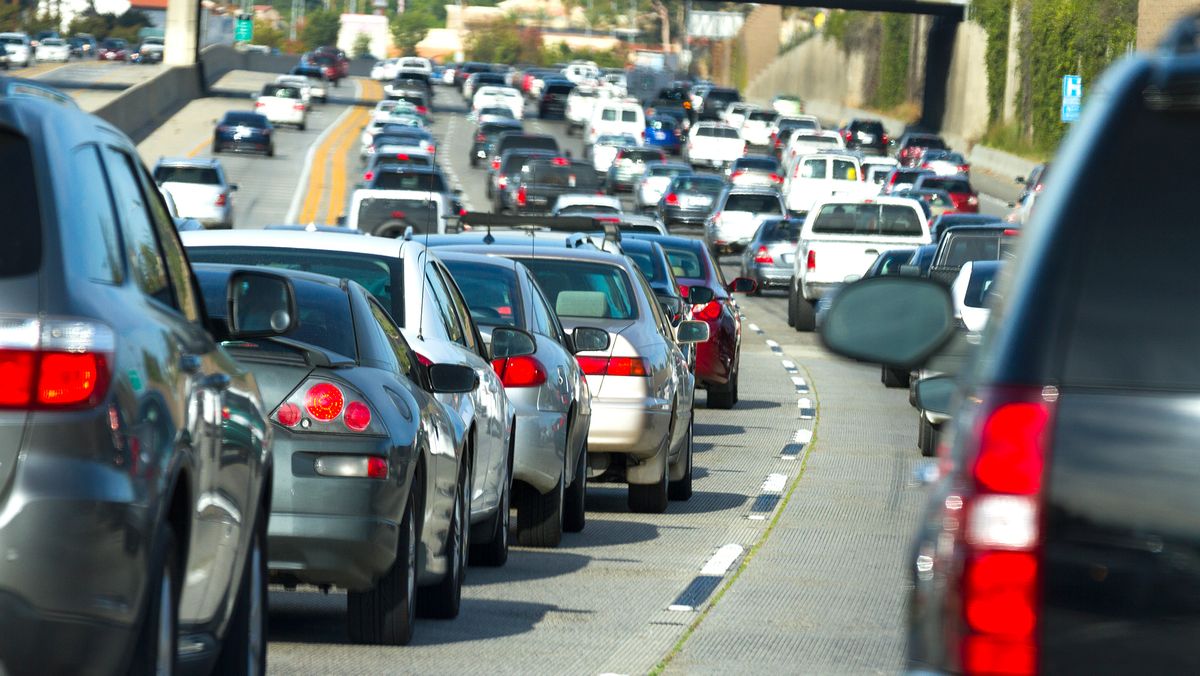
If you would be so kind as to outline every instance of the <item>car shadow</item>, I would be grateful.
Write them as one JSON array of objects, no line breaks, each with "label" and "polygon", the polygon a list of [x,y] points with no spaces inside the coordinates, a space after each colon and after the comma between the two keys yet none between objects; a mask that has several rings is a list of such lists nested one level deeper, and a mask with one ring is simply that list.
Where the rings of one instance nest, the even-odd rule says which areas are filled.
[{"label": "car shadow", "polygon": [[735,411],[763,410],[783,407],[781,403],[776,401],[754,400],[740,400],[734,407]]},{"label": "car shadow", "polygon": [[[581,534],[565,536],[558,549],[572,549],[633,544],[655,540],[659,535],[659,528],[652,524],[612,520],[589,519]],[[589,486],[589,511],[600,513],[601,510],[592,509],[591,490]],[[623,505],[624,499],[623,495],[620,499]]]},{"label": "car shadow", "polygon": [[470,587],[494,584],[503,584],[541,580],[575,573],[587,566],[591,557],[561,551],[561,547],[553,550],[547,549],[518,548],[514,546],[510,551],[506,564],[500,568],[493,567],[471,566],[465,584]]},{"label": "car shadow", "polygon": [[[706,513],[737,509],[746,503],[748,497],[741,494],[696,490],[688,501],[670,501],[666,513],[673,514],[696,513]],[[613,484],[598,486],[589,485],[587,511],[600,514],[629,514],[626,487]],[[590,521],[588,530],[592,525]]]},{"label": "car shadow", "polygon": [[695,436],[700,437],[725,436],[735,436],[745,434],[746,428],[739,425],[731,425],[708,423],[694,423],[693,430]]}]

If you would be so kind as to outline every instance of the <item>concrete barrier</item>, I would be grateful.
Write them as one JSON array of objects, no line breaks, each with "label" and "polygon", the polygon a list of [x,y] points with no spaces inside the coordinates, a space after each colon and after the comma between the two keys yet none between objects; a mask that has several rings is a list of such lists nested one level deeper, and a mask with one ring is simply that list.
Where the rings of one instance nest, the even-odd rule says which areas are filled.
[{"label": "concrete barrier", "polygon": [[1018,176],[1027,177],[1038,163],[1034,161],[981,145],[976,145],[970,151],[968,158],[973,168],[981,168],[1001,177],[1010,179]]},{"label": "concrete barrier", "polygon": [[203,88],[199,70],[194,66],[176,66],[165,70],[153,78],[130,87],[112,101],[94,112],[98,116],[114,125],[126,134],[137,144],[190,101],[203,95]]}]

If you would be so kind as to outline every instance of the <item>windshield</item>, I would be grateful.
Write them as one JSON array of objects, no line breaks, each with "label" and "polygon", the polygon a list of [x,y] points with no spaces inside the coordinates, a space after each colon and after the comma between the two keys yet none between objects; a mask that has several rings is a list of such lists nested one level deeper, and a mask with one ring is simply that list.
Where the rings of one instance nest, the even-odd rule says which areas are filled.
[{"label": "windshield", "polygon": [[568,165],[564,166],[543,161],[539,161],[528,164],[523,170],[525,182],[532,184],[592,190],[600,186],[599,180],[594,170],[589,166]]},{"label": "windshield", "polygon": [[732,139],[740,139],[738,131],[730,127],[714,127],[700,127],[697,131],[697,135],[703,137],[710,137]]},{"label": "windshield", "polygon": [[514,270],[512,266],[482,265],[478,263],[454,260],[443,260],[461,291],[475,322],[482,326],[523,326]]},{"label": "windshield", "polygon": [[916,208],[903,205],[887,204],[827,204],[822,207],[815,220],[812,229],[814,233],[855,235],[921,236],[922,230]]},{"label": "windshield", "polygon": [[158,166],[154,172],[154,179],[158,184],[169,182],[214,185],[220,184],[220,179],[218,173],[214,168],[182,166]]},{"label": "windshield", "polygon": [[934,189],[943,190],[950,193],[971,193],[972,189],[968,181],[960,179],[933,177],[927,177],[920,181],[920,187],[926,189]]},{"label": "windshield", "polygon": [[803,220],[791,220],[779,219],[764,222],[762,229],[762,234],[760,239],[765,242],[775,242],[779,241],[796,242],[799,240],[801,230],[803,226]]},{"label": "windshield", "polygon": [[721,179],[710,177],[685,177],[676,178],[672,190],[681,193],[698,193],[710,195],[714,195],[722,191],[725,184]]},{"label": "windshield", "polygon": [[258,127],[266,127],[269,123],[264,116],[254,113],[243,113],[229,112],[225,116],[222,124],[231,125],[238,125]]},{"label": "windshield", "polygon": [[624,269],[615,265],[585,261],[539,258],[524,258],[519,261],[524,263],[533,273],[549,302],[560,316],[574,318],[627,320],[637,318],[637,313],[632,287]]},{"label": "windshield", "polygon": [[768,172],[777,172],[779,168],[778,162],[772,158],[754,158],[744,157],[735,161],[733,167],[734,171],[743,170],[752,170]]}]

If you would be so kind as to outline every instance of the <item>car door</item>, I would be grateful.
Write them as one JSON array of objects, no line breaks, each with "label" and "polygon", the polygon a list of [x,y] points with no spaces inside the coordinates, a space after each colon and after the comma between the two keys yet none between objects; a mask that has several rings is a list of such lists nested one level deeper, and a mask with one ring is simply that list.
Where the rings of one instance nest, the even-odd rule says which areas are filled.
[{"label": "car door", "polygon": [[652,321],[661,343],[661,350],[665,353],[667,376],[658,395],[662,399],[672,399],[674,403],[674,421],[671,448],[675,449],[686,434],[692,407],[692,377],[688,367],[688,360],[675,338],[675,334],[669,320],[663,312],[651,288],[635,265],[634,276],[645,296]]},{"label": "car door", "polygon": [[530,310],[530,328],[537,342],[537,356],[546,368],[548,377],[547,388],[553,393],[550,398],[539,400],[539,408],[546,407],[556,412],[567,413],[574,400],[574,383],[570,380],[569,362],[575,361],[573,355],[566,347],[565,340],[561,333],[557,335],[552,313],[533,280],[526,274],[521,274],[525,281],[523,285]]}]

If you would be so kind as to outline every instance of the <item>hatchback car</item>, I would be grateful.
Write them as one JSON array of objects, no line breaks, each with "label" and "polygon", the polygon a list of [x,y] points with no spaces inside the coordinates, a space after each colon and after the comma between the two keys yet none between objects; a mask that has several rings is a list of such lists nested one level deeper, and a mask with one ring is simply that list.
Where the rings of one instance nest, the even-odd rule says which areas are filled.
[{"label": "hatchback car", "polygon": [[881,121],[877,119],[856,118],[852,120],[839,130],[847,150],[859,150],[865,154],[880,155],[886,155],[889,148],[890,140]]},{"label": "hatchback car", "polygon": [[664,115],[652,115],[646,117],[646,128],[643,134],[643,142],[644,146],[660,148],[673,155],[679,155],[683,144],[683,132],[680,122],[675,118]]},{"label": "hatchback car", "polygon": [[770,188],[778,190],[782,187],[784,181],[782,169],[779,162],[774,157],[763,155],[750,155],[735,160],[727,170],[727,176],[730,183],[736,186],[754,186]]},{"label": "hatchback car", "polygon": [[746,249],[764,218],[785,216],[787,212],[783,199],[777,191],[767,188],[729,187],[714,201],[712,213],[705,222],[704,241],[716,257],[723,253],[738,253]]},{"label": "hatchback car", "polygon": [[258,113],[241,111],[228,111],[215,126],[212,147],[213,155],[226,151],[239,151],[246,150],[259,152],[269,157],[274,157],[274,127],[265,116]]},{"label": "hatchback car", "polygon": [[271,83],[263,86],[261,91],[255,102],[255,111],[265,117],[274,125],[291,125],[302,131],[306,129],[306,124],[308,108],[304,103],[300,88],[290,85]]},{"label": "hatchback car", "polygon": [[154,180],[160,189],[170,194],[178,217],[195,219],[208,228],[233,228],[233,218],[232,193],[238,190],[238,184],[229,182],[220,161],[214,159],[161,158],[153,170]]},{"label": "hatchback car", "polygon": [[758,286],[756,292],[772,287],[789,287],[792,281],[793,259],[804,219],[771,218],[763,220],[753,238],[742,254],[740,275],[754,280]]},{"label": "hatchback car", "polygon": [[607,173],[605,186],[610,194],[632,190],[637,181],[643,174],[646,166],[651,163],[661,163],[667,160],[666,154],[659,148],[627,147],[618,150]]},{"label": "hatchback car", "polygon": [[718,176],[702,174],[692,174],[677,176],[668,186],[658,206],[658,216],[668,228],[673,225],[703,225],[712,212],[716,201],[726,187],[726,181]]},{"label": "hatchback car", "polygon": [[295,322],[290,285],[276,274],[235,272],[222,300],[235,308],[233,319],[219,325],[207,314],[169,212],[131,141],[109,123],[80,111],[68,96],[28,81],[0,96],[0,161],[11,172],[0,188],[8,213],[5,247],[0,248],[0,484],[0,550],[6,553],[0,572],[0,668],[11,673],[76,673],[82,668],[107,673],[174,673],[183,659],[202,673],[264,672],[266,664],[266,543],[272,434],[256,379],[214,340],[262,337],[288,331]]},{"label": "hatchback car", "polygon": [[635,208],[642,212],[656,209],[663,196],[675,177],[694,173],[690,164],[679,162],[664,162],[646,164],[643,173],[634,185],[633,190]]}]

